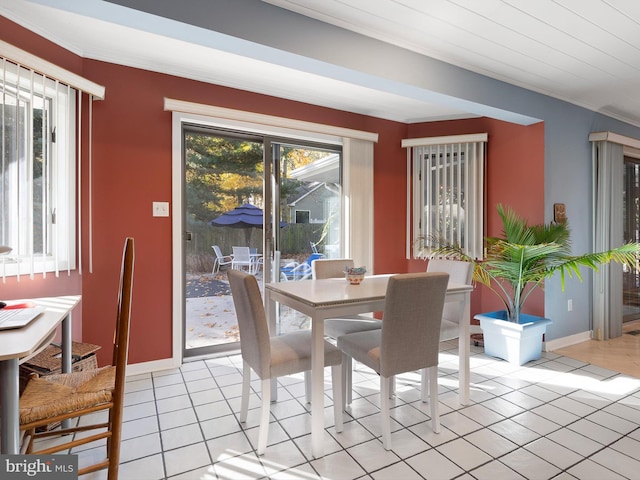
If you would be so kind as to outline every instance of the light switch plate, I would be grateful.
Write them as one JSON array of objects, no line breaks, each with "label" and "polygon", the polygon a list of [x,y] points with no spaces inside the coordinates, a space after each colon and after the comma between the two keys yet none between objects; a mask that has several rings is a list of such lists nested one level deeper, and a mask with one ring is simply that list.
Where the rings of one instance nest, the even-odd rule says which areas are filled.
[{"label": "light switch plate", "polygon": [[153,216],[156,217],[168,217],[169,215],[169,202],[156,202],[154,201],[152,206],[153,212]]}]

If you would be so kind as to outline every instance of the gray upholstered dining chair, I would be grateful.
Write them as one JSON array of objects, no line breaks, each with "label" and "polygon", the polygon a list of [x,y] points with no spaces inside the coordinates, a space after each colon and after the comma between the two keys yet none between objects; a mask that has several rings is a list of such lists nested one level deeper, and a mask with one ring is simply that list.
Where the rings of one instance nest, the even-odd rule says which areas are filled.
[{"label": "gray upholstered dining chair", "polygon": [[[370,316],[360,315],[355,315],[350,317],[326,319],[324,323],[324,331],[326,336],[336,339],[343,335],[362,331],[377,330],[381,328],[381,321]],[[354,267],[354,259],[344,258],[339,259],[318,259],[311,261],[312,279],[340,278],[345,276],[345,268],[350,268]],[[351,403],[352,397],[351,384],[352,386],[352,362],[350,356],[343,357],[343,362],[346,362],[343,369],[343,403]]]},{"label": "gray upholstered dining chair", "polygon": [[[240,418],[241,423],[246,422],[248,410],[251,370],[255,371],[261,381],[261,394],[262,400],[257,453],[262,456],[267,446],[271,395],[270,380],[275,377],[310,371],[312,339],[310,330],[297,331],[277,336],[270,336],[265,312],[261,295],[256,278],[252,275],[236,270],[229,270],[228,275],[239,327],[241,354],[243,361],[243,379]],[[325,366],[332,366],[333,397],[335,426],[337,432],[341,432],[343,427],[342,410],[342,378],[341,365],[342,355],[339,349],[325,341],[324,348]],[[322,397],[312,401],[323,401]]]},{"label": "gray upholstered dining chair", "polygon": [[437,369],[438,361],[440,328],[449,275],[445,273],[425,273],[397,274],[389,278],[386,294],[385,307],[381,329],[348,334],[338,337],[337,344],[344,354],[362,363],[377,372],[380,378],[382,440],[385,449],[391,449],[390,411],[390,397],[392,378],[396,375],[417,370],[428,369],[430,408],[433,432],[439,433],[440,428],[438,404]]},{"label": "gray upholstered dining chair", "polygon": [[[355,315],[348,317],[327,319],[324,324],[325,328],[325,335],[337,339],[339,336],[360,331],[376,330],[381,328],[381,322],[369,316],[361,315]],[[313,260],[311,265],[312,269],[312,279],[344,278],[345,274],[344,269],[354,267],[354,260],[343,258],[341,259],[321,259]]]}]

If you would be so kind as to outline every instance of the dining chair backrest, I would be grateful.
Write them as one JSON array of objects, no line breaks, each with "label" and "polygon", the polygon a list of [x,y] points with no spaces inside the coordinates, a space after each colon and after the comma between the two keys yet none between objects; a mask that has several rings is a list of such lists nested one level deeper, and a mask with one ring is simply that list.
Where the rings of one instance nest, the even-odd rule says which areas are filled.
[{"label": "dining chair backrest", "polygon": [[256,373],[261,379],[270,375],[269,368],[271,355],[268,326],[262,298],[256,278],[239,270],[231,270],[227,273],[237,317],[240,339],[241,354],[243,359]]},{"label": "dining chair backrest", "polygon": [[[472,281],[473,269],[473,264],[470,262],[448,259],[434,259],[429,260],[426,271],[429,272],[440,272],[449,273],[449,283],[470,285]],[[445,303],[442,316],[443,322],[440,338],[441,341],[450,340],[458,337],[458,325],[461,317],[463,306],[457,302]]]},{"label": "dining chair backrest", "polygon": [[338,278],[345,276],[345,268],[354,268],[354,263],[353,259],[348,259],[344,258],[342,259],[315,259],[311,262],[312,272],[312,278],[315,279]]},{"label": "dining chair backrest", "polygon": [[473,268],[473,264],[469,262],[457,260],[445,259],[438,259],[434,258],[429,260],[426,270],[428,272],[444,272],[449,274],[449,281],[452,283],[470,285],[472,280]]},{"label": "dining chair backrest", "polygon": [[119,288],[118,292],[116,327],[114,338],[112,365],[117,367],[114,397],[119,396],[122,402],[124,398],[124,391],[126,380],[126,365],[128,360],[129,340],[133,284],[134,262],[134,239],[130,237],[126,237],[124,246],[121,267]]},{"label": "dining chair backrest", "polygon": [[383,315],[380,351],[380,375],[387,377],[432,366],[438,363],[440,325],[449,276],[445,273],[410,273],[390,276],[386,294],[385,307]]}]

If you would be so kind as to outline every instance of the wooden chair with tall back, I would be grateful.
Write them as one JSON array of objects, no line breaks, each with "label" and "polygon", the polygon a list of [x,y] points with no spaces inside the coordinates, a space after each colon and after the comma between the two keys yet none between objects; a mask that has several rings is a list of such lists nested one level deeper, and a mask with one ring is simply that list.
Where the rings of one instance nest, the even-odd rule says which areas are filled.
[{"label": "wooden chair with tall back", "polygon": [[[262,401],[257,454],[262,455],[267,447],[271,395],[270,380],[275,377],[311,371],[311,354],[312,340],[310,330],[302,330],[276,336],[270,336],[264,306],[256,278],[252,275],[236,270],[229,270],[228,275],[239,327],[241,353],[243,361],[243,378],[240,423],[246,422],[248,410],[251,370],[254,370],[261,380],[261,391]],[[337,348],[325,341],[324,345],[325,357],[325,366],[332,366],[332,375],[335,427],[337,432],[342,432],[342,393],[341,364],[342,354]],[[322,397],[312,401],[323,401]]]},{"label": "wooden chair with tall back", "polygon": [[389,278],[381,329],[354,333],[341,336],[337,339],[337,346],[348,356],[366,365],[379,374],[380,381],[382,438],[384,448],[389,450],[391,446],[390,419],[390,397],[393,377],[399,374],[419,370],[428,369],[432,429],[436,434],[440,430],[438,406],[437,370],[439,350],[439,338],[442,313],[448,282],[448,273],[411,273],[396,275]]},{"label": "wooden chair with tall back", "polygon": [[[31,378],[28,383],[20,400],[20,427],[23,432],[23,452],[31,454],[48,454],[63,451],[80,445],[106,439],[106,457],[97,463],[80,468],[77,474],[81,475],[108,467],[108,480],[116,480],[118,476],[125,382],[125,375],[128,353],[134,262],[134,238],[126,238],[123,253],[117,302],[115,332],[111,365],[89,370]],[[80,422],[74,427],[38,432],[38,427],[75,418],[95,412],[104,412],[108,418],[98,414],[99,422],[86,425]],[[67,435],[68,441],[39,449],[40,442],[34,441],[42,438]],[[90,435],[71,435],[77,432],[95,431]]]}]

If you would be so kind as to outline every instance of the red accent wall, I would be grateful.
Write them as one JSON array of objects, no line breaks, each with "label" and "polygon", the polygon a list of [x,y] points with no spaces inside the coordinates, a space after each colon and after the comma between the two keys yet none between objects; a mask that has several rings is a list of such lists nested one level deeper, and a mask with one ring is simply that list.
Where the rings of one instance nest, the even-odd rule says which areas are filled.
[{"label": "red accent wall", "polygon": [[[498,236],[502,234],[502,224],[495,207],[500,203],[512,208],[532,224],[544,222],[544,123],[539,123],[529,126],[522,126],[487,118],[472,119],[408,125],[408,138],[417,138],[429,136],[488,133],[487,156],[486,230],[488,236]],[[472,296],[472,314],[494,310],[503,308],[501,302],[483,286],[479,286]],[[539,289],[527,300],[527,313],[544,316],[544,293]],[[419,261],[409,261],[409,271],[419,271],[424,269],[424,263]]]},{"label": "red accent wall", "polygon": [[[434,135],[489,132],[488,162],[489,206],[501,202],[511,205],[532,221],[543,220],[543,175],[544,153],[543,126],[522,127],[484,118],[469,120],[408,125],[117,65],[80,58],[0,17],[0,37],[6,41],[56,63],[106,87],[106,99],[93,104],[92,202],[93,242],[93,274],[86,271],[88,258],[84,258],[85,273],[78,275],[17,283],[11,278],[1,287],[5,298],[82,293],[81,340],[105,346],[99,355],[100,363],[108,361],[109,346],[112,340],[119,269],[124,236],[134,236],[136,243],[136,257],[131,341],[129,361],[135,363],[166,358],[172,356],[172,255],[171,218],[151,217],[152,201],[171,201],[171,113],[162,110],[165,97],[379,133],[379,140],[374,149],[374,227],[375,271],[379,273],[424,270],[424,263],[405,259],[406,179],[406,152],[400,145],[401,139]],[[83,205],[88,206],[88,154],[83,159]],[[82,212],[84,252],[88,252],[88,210]],[[475,291],[472,311],[485,310],[486,301]],[[495,211],[491,206],[488,224],[492,234],[497,226]],[[80,339],[75,328],[74,338]]]}]

